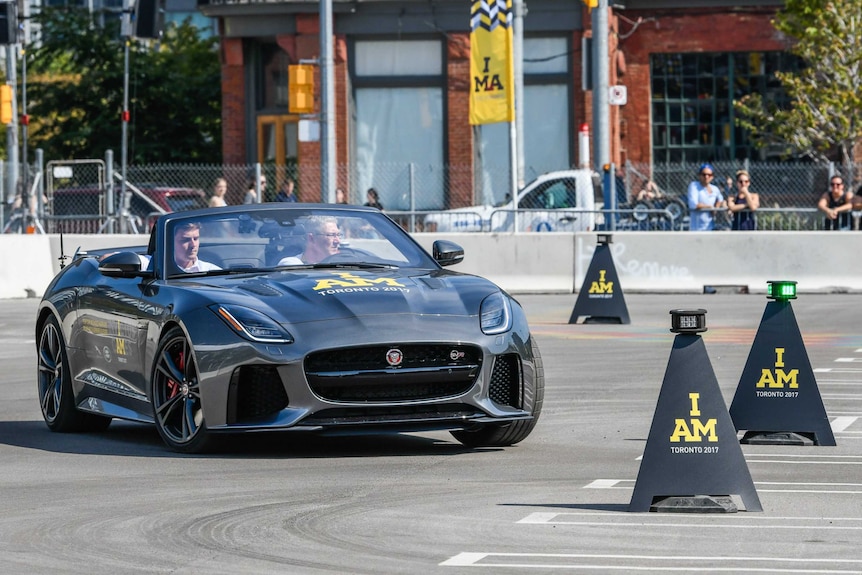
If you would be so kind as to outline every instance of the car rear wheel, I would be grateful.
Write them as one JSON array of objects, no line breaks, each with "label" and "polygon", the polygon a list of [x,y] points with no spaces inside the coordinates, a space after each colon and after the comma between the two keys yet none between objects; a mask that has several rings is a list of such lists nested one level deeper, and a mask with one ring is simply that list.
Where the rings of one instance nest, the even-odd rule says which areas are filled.
[{"label": "car rear wheel", "polygon": [[196,453],[207,451],[212,445],[212,439],[206,428],[201,400],[198,373],[189,342],[181,328],[175,327],[168,331],[163,338],[157,351],[152,380],[151,398],[156,426],[163,441],[173,450],[186,453]]},{"label": "car rear wheel", "polygon": [[50,430],[60,432],[101,431],[110,426],[111,418],[85,413],[76,408],[71,382],[71,377],[65,343],[57,319],[52,316],[45,321],[41,331],[38,348],[38,396],[43,417]]},{"label": "car rear wheel", "polygon": [[537,423],[542,409],[544,390],[544,372],[542,359],[536,341],[531,338],[531,347],[533,355],[534,377],[533,376],[534,386],[530,389],[526,389],[524,395],[524,407],[533,415],[532,419],[504,424],[491,424],[483,426],[476,430],[460,430],[451,432],[454,438],[466,446],[471,447],[501,447],[515,444],[525,439],[530,434]]}]

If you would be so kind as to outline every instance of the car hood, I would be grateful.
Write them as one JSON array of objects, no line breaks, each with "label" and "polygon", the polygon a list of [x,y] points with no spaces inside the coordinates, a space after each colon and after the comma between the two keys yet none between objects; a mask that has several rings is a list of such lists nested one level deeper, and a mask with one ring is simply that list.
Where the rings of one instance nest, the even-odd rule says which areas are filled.
[{"label": "car hood", "polygon": [[251,276],[219,276],[198,279],[193,282],[194,293],[215,302],[248,306],[265,312],[278,321],[296,323],[376,315],[411,314],[431,314],[441,316],[474,316],[478,314],[481,301],[490,294],[501,290],[487,279],[446,270],[422,271],[398,269],[381,269],[369,270],[350,268],[321,270],[304,270],[293,272],[277,272]]}]

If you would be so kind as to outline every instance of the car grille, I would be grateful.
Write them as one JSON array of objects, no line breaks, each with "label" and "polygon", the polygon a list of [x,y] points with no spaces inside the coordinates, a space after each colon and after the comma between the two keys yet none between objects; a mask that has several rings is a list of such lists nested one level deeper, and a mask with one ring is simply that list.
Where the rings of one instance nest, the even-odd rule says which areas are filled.
[{"label": "car grille", "polygon": [[244,423],[277,413],[288,406],[288,397],[275,366],[244,366],[235,370],[231,377],[228,401],[228,423]]},{"label": "car grille", "polygon": [[461,424],[468,420],[486,415],[478,409],[459,404],[452,405],[425,405],[403,406],[335,408],[323,410],[303,420],[303,425],[339,426],[348,427],[355,425],[364,425],[374,424],[384,429],[387,425],[400,428],[411,427],[419,430],[425,427],[433,429],[439,427],[439,422],[451,422]]},{"label": "car grille", "polygon": [[489,398],[496,403],[522,409],[520,377],[520,357],[516,354],[506,354],[495,358],[489,384]]},{"label": "car grille", "polygon": [[[482,357],[481,349],[476,346],[428,344],[410,344],[398,346],[374,346],[323,351],[311,354],[305,360],[306,377],[313,393],[326,400],[348,402],[381,402],[408,401],[452,397],[465,393],[473,386],[481,371]],[[400,363],[391,366],[387,359],[395,349],[400,353]]]}]

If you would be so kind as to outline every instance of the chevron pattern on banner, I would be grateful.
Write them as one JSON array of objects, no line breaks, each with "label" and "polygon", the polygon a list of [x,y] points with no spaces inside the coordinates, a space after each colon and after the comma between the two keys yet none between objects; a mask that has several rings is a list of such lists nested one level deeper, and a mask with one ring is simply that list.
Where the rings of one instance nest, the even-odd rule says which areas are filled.
[{"label": "chevron pattern on banner", "polygon": [[492,31],[498,27],[508,28],[511,26],[510,5],[511,0],[481,0],[472,2],[471,13],[471,32],[475,32],[479,28]]}]

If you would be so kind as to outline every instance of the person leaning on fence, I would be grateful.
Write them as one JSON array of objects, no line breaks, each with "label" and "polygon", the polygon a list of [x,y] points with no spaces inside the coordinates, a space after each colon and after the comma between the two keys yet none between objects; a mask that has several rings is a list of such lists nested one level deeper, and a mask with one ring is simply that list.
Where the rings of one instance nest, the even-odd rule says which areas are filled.
[{"label": "person leaning on fence", "polygon": [[850,230],[850,212],[853,207],[853,196],[852,191],[845,189],[845,184],[843,178],[839,175],[835,175],[830,178],[830,189],[822,194],[817,205],[818,209],[825,213],[824,230]]},{"label": "person leaning on fence", "polygon": [[690,218],[690,231],[702,231],[713,230],[715,225],[714,210],[725,206],[725,200],[717,186],[711,183],[714,176],[714,170],[711,164],[706,163],[701,165],[698,175],[698,180],[690,182],[687,193],[688,206],[691,213]]},{"label": "person leaning on fence", "polygon": [[[250,204],[259,203],[256,189],[255,185],[255,181],[252,179],[249,183],[248,188],[246,194],[244,198],[243,204]],[[259,184],[261,191],[261,195],[265,195],[266,181],[266,176],[261,175]]]},{"label": "person leaning on fence", "polygon": [[728,195],[727,202],[732,221],[732,230],[754,230],[757,228],[755,212],[760,206],[759,194],[750,190],[751,179],[748,171],[739,169],[736,173],[736,180],[737,192],[733,195]]},{"label": "person leaning on fence", "polygon": [[225,178],[218,178],[215,182],[212,195],[210,198],[208,203],[209,207],[223,207],[227,205],[225,198],[227,190],[227,182]]}]

